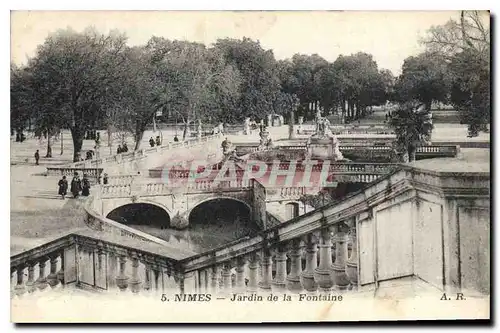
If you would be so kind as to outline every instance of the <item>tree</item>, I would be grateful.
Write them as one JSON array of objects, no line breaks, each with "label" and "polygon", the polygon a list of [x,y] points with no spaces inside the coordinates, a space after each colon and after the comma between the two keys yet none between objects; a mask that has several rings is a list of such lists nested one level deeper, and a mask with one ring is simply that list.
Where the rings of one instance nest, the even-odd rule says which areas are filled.
[{"label": "tree", "polygon": [[445,58],[449,64],[448,68],[451,88],[451,102],[460,112],[461,118],[468,126],[470,136],[477,136],[480,131],[487,131],[487,125],[490,121],[491,116],[490,93],[490,37],[489,12],[469,11],[461,11],[459,19],[451,20],[444,25],[432,27],[422,41],[429,53],[438,55]]},{"label": "tree", "polygon": [[11,129],[15,130],[17,135],[16,140],[18,140],[26,127],[26,125],[32,115],[31,94],[29,87],[31,80],[30,74],[25,67],[18,67],[11,63],[10,71],[11,79],[10,93],[11,97],[11,107],[10,111]]},{"label": "tree", "polygon": [[433,127],[430,110],[422,103],[414,101],[398,104],[397,109],[393,112],[389,121],[389,125],[395,129],[397,149],[403,153],[403,162],[411,162],[415,160],[416,147],[419,145],[429,141]]},{"label": "tree", "polygon": [[447,78],[447,66],[444,58],[435,54],[423,53],[417,56],[413,56],[409,57],[404,61],[401,75],[398,77],[395,88],[397,101],[405,103],[413,100],[417,100],[424,104],[427,109],[430,110],[433,102],[438,101],[446,102],[449,90],[449,84]]},{"label": "tree", "polygon": [[276,95],[280,90],[280,83],[278,72],[277,64],[272,51],[263,49],[259,43],[247,38],[240,40],[230,39],[219,39],[214,45],[224,56],[226,63],[237,69],[240,73],[241,83],[239,87],[239,96],[236,107],[233,111],[233,120],[240,121],[247,117],[251,117],[257,119],[264,119],[272,109],[276,99]]},{"label": "tree", "polygon": [[[47,38],[43,45],[39,46],[36,56],[31,60],[30,69],[35,77],[35,81],[43,87],[45,94],[45,100],[50,102],[52,112],[57,112],[57,117],[47,117],[48,122],[57,118],[64,127],[69,128],[72,135],[74,150],[73,161],[79,161],[85,130],[96,127],[105,116],[104,110],[114,103],[115,99],[119,96],[120,82],[117,70],[124,60],[125,36],[115,32],[105,35],[89,28],[82,33],[78,33],[72,30],[61,30]],[[50,109],[40,110],[44,112]],[[34,100],[35,104],[40,101]]]}]

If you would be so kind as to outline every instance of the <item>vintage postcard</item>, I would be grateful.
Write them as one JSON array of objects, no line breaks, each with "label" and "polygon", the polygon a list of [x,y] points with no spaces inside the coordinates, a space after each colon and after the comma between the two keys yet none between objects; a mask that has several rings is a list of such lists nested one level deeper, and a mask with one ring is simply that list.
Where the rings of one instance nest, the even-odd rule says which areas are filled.
[{"label": "vintage postcard", "polygon": [[10,120],[11,221],[10,230],[11,321],[16,323],[77,322],[224,323],[321,322],[462,319],[490,319],[490,194],[490,13],[486,11],[282,11],[11,11]]}]

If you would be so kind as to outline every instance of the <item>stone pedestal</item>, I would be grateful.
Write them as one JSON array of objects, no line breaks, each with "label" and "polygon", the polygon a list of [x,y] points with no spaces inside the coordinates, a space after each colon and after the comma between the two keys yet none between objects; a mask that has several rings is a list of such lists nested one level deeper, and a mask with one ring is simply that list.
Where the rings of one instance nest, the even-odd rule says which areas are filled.
[{"label": "stone pedestal", "polygon": [[308,143],[307,147],[307,151],[308,157],[312,159],[335,160],[342,160],[343,156],[339,149],[339,144],[337,138],[333,137],[326,137],[322,138],[316,137],[311,137]]}]

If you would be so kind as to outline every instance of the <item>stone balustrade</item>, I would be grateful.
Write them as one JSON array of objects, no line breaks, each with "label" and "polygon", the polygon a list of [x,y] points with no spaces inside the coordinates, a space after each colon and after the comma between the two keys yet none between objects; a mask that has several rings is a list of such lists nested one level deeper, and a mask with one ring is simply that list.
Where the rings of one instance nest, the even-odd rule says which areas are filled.
[{"label": "stone balustrade", "polygon": [[74,233],[33,249],[11,257],[11,297],[20,297],[24,295],[43,291],[48,288],[55,289],[74,287],[104,291],[114,291],[138,293],[146,293],[154,291],[162,292],[173,289],[179,292],[183,292],[182,281],[178,260],[163,256],[158,249],[147,251],[137,247],[130,247],[104,240],[100,238]]},{"label": "stone balustrade", "polygon": [[63,176],[72,177],[76,171],[77,171],[81,177],[84,173],[85,174],[90,178],[96,179],[99,178],[103,171],[103,168],[88,168],[68,167],[47,167],[47,175],[50,176]]},{"label": "stone balustrade", "polygon": [[[143,242],[135,242],[134,246],[114,243],[101,235],[72,234],[36,248],[11,257],[11,276],[14,295],[21,295],[34,286],[40,291],[59,283],[90,287],[101,290],[109,290],[113,284],[123,291],[139,292],[208,293],[225,297],[235,293],[254,295],[283,292],[321,294],[334,290],[337,295],[347,290],[376,288],[379,282],[411,276],[421,279],[439,290],[450,292],[465,290],[489,295],[489,213],[490,178],[488,172],[469,172],[455,173],[424,170],[402,165],[399,170],[383,177],[354,195],[259,232],[256,236],[243,238],[201,254],[165,257],[166,250]],[[157,282],[159,273],[174,277],[170,289]]]}]

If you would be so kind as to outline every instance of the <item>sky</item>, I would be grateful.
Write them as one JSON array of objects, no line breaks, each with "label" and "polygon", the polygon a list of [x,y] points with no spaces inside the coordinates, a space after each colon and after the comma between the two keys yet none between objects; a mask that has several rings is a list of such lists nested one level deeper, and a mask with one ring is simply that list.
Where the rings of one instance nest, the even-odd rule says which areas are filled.
[{"label": "sky", "polygon": [[73,11],[14,11],[11,15],[11,61],[17,64],[26,63],[27,58],[35,55],[37,45],[42,44],[49,34],[59,29],[71,28],[79,32],[90,25],[105,33],[114,28],[126,33],[130,46],[145,44],[152,35],[173,39],[177,39],[201,42],[208,45],[220,38],[237,38],[248,37],[259,41],[264,49],[272,49],[277,59],[291,58],[295,53],[308,54],[318,54],[332,63],[340,54],[347,55],[361,51],[372,54],[379,67],[391,70],[397,76],[400,72],[404,59],[423,50],[419,40],[431,26],[444,24],[452,18],[458,18],[459,11],[408,11],[404,12],[392,11],[365,12],[317,11],[262,11],[246,12],[224,11]]}]

